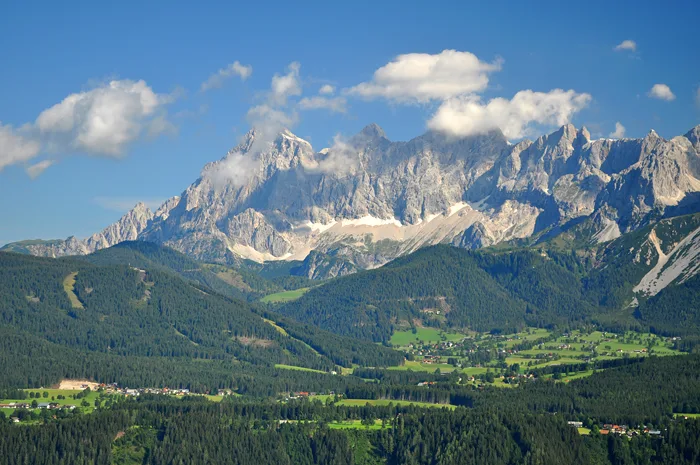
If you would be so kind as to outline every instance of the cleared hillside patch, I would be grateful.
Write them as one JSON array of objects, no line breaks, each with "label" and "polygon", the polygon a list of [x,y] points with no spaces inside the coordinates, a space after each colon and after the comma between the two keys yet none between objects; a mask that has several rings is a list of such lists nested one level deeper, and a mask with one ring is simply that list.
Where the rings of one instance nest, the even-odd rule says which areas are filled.
[{"label": "cleared hillside patch", "polygon": [[288,365],[284,364],[275,364],[275,368],[290,370],[305,371],[324,374],[328,373],[320,370],[318,370],[304,367]]},{"label": "cleared hillside patch", "polygon": [[349,406],[362,407],[368,404],[375,406],[387,406],[390,404],[402,406],[407,406],[411,405],[416,407],[437,408],[442,408],[455,409],[456,405],[411,401],[384,399],[342,399],[336,403],[336,405],[343,406]]},{"label": "cleared hillside patch", "polygon": [[285,336],[289,336],[289,335],[285,329],[276,324],[277,323],[272,320],[268,320],[270,319],[263,318],[264,321],[272,326],[281,334]]},{"label": "cleared hillside patch", "polygon": [[63,287],[70,301],[73,308],[80,309],[84,309],[83,305],[75,293],[75,288],[76,278],[79,272],[73,272],[64,278]]},{"label": "cleared hillside patch", "polygon": [[293,290],[280,292],[268,295],[259,300],[263,303],[281,303],[290,302],[298,299],[312,288],[301,288]]}]

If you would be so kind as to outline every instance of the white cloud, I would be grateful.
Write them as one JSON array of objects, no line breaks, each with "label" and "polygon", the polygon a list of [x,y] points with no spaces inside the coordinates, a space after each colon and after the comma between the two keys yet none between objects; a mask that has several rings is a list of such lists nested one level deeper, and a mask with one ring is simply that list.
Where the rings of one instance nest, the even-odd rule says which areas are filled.
[{"label": "white cloud", "polygon": [[510,100],[502,98],[494,98],[484,105],[478,96],[468,95],[453,98],[443,102],[428,123],[429,128],[454,136],[461,137],[485,133],[499,127],[508,139],[517,139],[533,133],[532,124],[547,125],[562,125],[567,123],[574,114],[587,106],[591,99],[589,94],[576,92],[572,90],[555,89],[546,93],[529,90],[520,91]]},{"label": "white cloud", "polygon": [[224,159],[213,164],[208,165],[202,172],[202,177],[209,180],[217,190],[227,185],[238,187],[245,185],[248,181],[260,168],[260,161],[256,154],[248,152],[246,153],[235,152],[230,154]]},{"label": "white cloud", "polygon": [[119,157],[127,146],[145,134],[152,136],[172,129],[161,110],[165,105],[173,101],[173,96],[155,93],[144,81],[116,80],[88,91],[69,95],[61,102],[42,112],[36,120],[35,127],[43,140],[47,141],[47,148],[52,151],[79,150],[87,153]]},{"label": "white cloud", "polygon": [[28,167],[25,170],[30,178],[33,179],[37,178],[41,174],[48,168],[56,162],[53,160],[48,159],[39,162]]},{"label": "white cloud", "polygon": [[294,62],[289,65],[287,74],[282,75],[276,74],[272,77],[270,90],[266,93],[264,102],[250,108],[247,114],[248,121],[255,130],[254,137],[250,146],[245,153],[237,152],[229,153],[225,159],[209,165],[202,171],[201,176],[211,182],[216,190],[230,185],[237,187],[243,186],[260,170],[260,153],[268,148],[270,144],[282,130],[291,128],[298,120],[298,115],[294,110],[288,108],[288,101],[289,97],[301,94],[301,86],[299,78],[300,63]]},{"label": "white cloud", "polygon": [[[176,132],[175,126],[168,120],[165,106],[176,99],[178,91],[171,94],[157,94],[144,81],[114,80],[87,91],[71,94],[58,103],[40,113],[33,124],[25,124],[20,130],[0,124],[0,171],[4,166],[28,161],[43,152],[56,153],[82,152],[87,154],[120,157],[130,144],[142,138],[152,138],[164,133]],[[56,161],[41,162],[27,168],[28,173],[33,179]]]},{"label": "white cloud", "polygon": [[315,96],[311,97],[302,98],[299,102],[299,107],[305,110],[326,109],[332,112],[345,113],[347,101],[344,97],[339,97],[329,98],[321,96]]},{"label": "white cloud", "polygon": [[105,197],[100,196],[93,198],[93,203],[105,209],[120,212],[127,212],[140,202],[144,203],[148,208],[154,211],[163,204],[164,200],[163,198],[149,198],[125,197]]},{"label": "white cloud", "polygon": [[14,164],[28,161],[37,156],[40,151],[40,144],[36,141],[21,134],[22,131],[18,131],[11,126],[0,123],[0,172],[5,167]]},{"label": "white cloud", "polygon": [[351,145],[346,142],[340,135],[336,135],[333,144],[325,154],[316,154],[316,161],[305,160],[304,167],[307,171],[315,173],[333,174],[340,176],[352,173],[359,167],[360,161],[358,151]]},{"label": "white cloud", "polygon": [[409,103],[414,102],[423,103],[435,100],[443,100],[464,94],[484,91],[488,85],[489,73],[501,70],[502,60],[498,59],[492,63],[483,62],[475,55],[469,52],[462,52],[454,50],[445,50],[438,54],[415,53],[400,55],[391,62],[375,71],[372,81],[362,83],[347,90],[348,94],[360,96],[366,99],[384,98],[398,102]]},{"label": "white cloud", "polygon": [[654,85],[651,89],[648,94],[649,97],[669,101],[673,101],[676,97],[671,90],[668,85],[660,83]]},{"label": "white cloud", "polygon": [[294,111],[289,112],[269,104],[263,104],[251,108],[247,114],[247,118],[253,128],[255,128],[258,135],[255,139],[260,139],[266,142],[271,142],[274,137],[282,130],[294,126],[298,120],[298,116]]},{"label": "white cloud", "polygon": [[269,95],[269,100],[278,105],[285,105],[287,101],[288,97],[301,95],[301,85],[299,79],[300,64],[297,62],[292,62],[288,67],[288,73],[284,75],[275,74],[272,79],[271,87],[271,91]]},{"label": "white cloud", "polygon": [[200,92],[205,92],[209,90],[222,87],[226,80],[233,76],[239,76],[243,82],[244,81],[251,76],[253,69],[251,65],[242,65],[239,61],[235,61],[224,68],[220,69],[209,77],[206,81],[201,84]]},{"label": "white cloud", "polygon": [[637,48],[637,45],[635,41],[631,40],[624,40],[624,41],[614,47],[614,51],[630,51],[635,52]]},{"label": "white cloud", "polygon": [[615,130],[609,134],[609,137],[615,139],[621,139],[625,137],[626,129],[620,122],[616,122],[615,125]]},{"label": "white cloud", "polygon": [[329,84],[324,84],[319,90],[319,94],[324,95],[331,95],[335,93],[335,87]]}]

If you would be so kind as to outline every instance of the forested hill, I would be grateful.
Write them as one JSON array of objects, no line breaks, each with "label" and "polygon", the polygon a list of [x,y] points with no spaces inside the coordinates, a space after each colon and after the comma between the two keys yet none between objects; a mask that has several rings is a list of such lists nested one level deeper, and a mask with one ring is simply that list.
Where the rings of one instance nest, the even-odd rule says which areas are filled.
[{"label": "forested hill", "polygon": [[280,313],[343,335],[350,335],[375,341],[387,341],[395,329],[409,327],[419,320],[424,324],[465,328],[481,331],[513,332],[527,325],[567,328],[585,322],[593,322],[612,329],[631,328],[656,330],[669,335],[696,335],[700,328],[700,289],[692,276],[700,267],[700,214],[666,220],[604,244],[575,248],[567,247],[560,236],[553,241],[519,248],[498,248],[470,251],[448,246],[433,246],[396,260],[381,268],[339,278],[309,291],[300,298],[281,307]]},{"label": "forested hill", "polygon": [[141,269],[123,265],[100,266],[74,259],[49,259],[11,253],[0,253],[0,326],[64,347],[88,353],[102,353],[117,356],[159,357],[216,360],[269,367],[279,363],[306,367],[329,372],[339,365],[350,366],[354,363],[370,366],[379,366],[402,363],[402,354],[374,344],[339,337],[313,327],[307,327],[270,312],[263,313],[246,302],[225,297],[208,288],[160,269]]},{"label": "forested hill", "polygon": [[310,280],[299,277],[268,279],[243,267],[236,269],[222,265],[201,263],[181,253],[167,247],[144,241],[125,241],[107,249],[103,249],[88,255],[73,257],[98,265],[127,265],[143,269],[167,271],[173,272],[188,280],[192,280],[210,288],[226,296],[250,301],[256,300],[265,295],[307,285]]}]

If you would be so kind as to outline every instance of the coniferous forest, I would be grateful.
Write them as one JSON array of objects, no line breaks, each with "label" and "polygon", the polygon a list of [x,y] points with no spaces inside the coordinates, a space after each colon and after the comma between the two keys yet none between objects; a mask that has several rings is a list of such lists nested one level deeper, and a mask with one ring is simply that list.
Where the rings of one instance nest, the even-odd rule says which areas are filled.
[{"label": "coniferous forest", "polygon": [[[507,253],[468,252],[444,247],[423,250],[377,270],[326,282],[292,303],[264,305],[226,286],[210,268],[152,244],[129,243],[82,258],[47,259],[9,253],[0,256],[0,398],[25,400],[32,406],[0,410],[0,464],[263,464],[610,464],[699,463],[700,451],[700,362],[694,330],[695,278],[643,302],[627,320],[596,322],[605,308],[592,283],[595,276],[584,259],[564,252],[548,251],[548,258],[524,250]],[[462,372],[398,370],[409,355],[386,343],[402,317],[421,317],[423,309],[436,305],[436,294],[444,295],[453,313],[435,327],[470,327],[498,334],[531,326],[561,328],[560,332],[583,325],[637,325],[658,334],[677,335],[674,347],[687,355],[585,360],[524,368],[502,365],[502,373],[523,371],[516,387],[495,387],[493,372],[481,376],[490,382],[466,382]],[[191,393],[181,397],[143,393],[135,397],[99,391],[94,410],[40,409],[29,388],[46,388],[66,379],[86,379],[108,386],[183,389]],[[278,291],[282,285],[258,276],[257,288]],[[586,377],[561,383],[560,374],[587,372]],[[608,432],[612,424],[627,427],[626,434]],[[530,349],[535,343],[524,341],[512,348]],[[201,395],[225,392],[213,401]]]},{"label": "coniferous forest", "polygon": [[[482,464],[646,464],[661,463],[694,464],[700,459],[700,420],[674,418],[672,413],[680,409],[700,411],[699,360],[698,356],[652,360],[613,369],[567,385],[548,382],[531,389],[470,391],[452,393],[454,402],[461,398],[464,406],[448,409],[389,404],[384,406],[342,406],[331,397],[325,403],[303,399],[283,402],[230,397],[217,404],[200,397],[179,398],[145,395],[135,398],[114,398],[91,414],[61,414],[32,425],[16,425],[0,417],[0,456],[4,464],[57,464],[61,463],[134,464],[211,463],[234,464],[263,463],[314,464]],[[629,437],[601,433],[599,423],[619,423],[659,432],[653,435],[643,433]],[[578,420],[592,431],[584,437],[566,421]],[[674,385],[664,396],[663,379],[674,379]],[[357,428],[339,429],[333,425],[354,422]],[[628,382],[635,382],[635,396],[629,395]]]}]

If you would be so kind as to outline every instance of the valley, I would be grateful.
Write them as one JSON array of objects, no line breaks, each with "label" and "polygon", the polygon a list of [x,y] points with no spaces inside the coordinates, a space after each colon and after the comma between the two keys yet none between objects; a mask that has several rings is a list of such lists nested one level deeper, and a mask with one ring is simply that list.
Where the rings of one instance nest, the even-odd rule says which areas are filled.
[{"label": "valley", "polygon": [[436,329],[423,328],[412,331],[395,332],[392,336],[393,346],[406,354],[407,360],[401,367],[386,367],[390,369],[447,373],[454,372],[466,375],[470,381],[485,381],[487,373],[492,373],[491,380],[513,376],[512,382],[527,381],[527,377],[522,376],[545,367],[561,367],[562,371],[556,371],[563,380],[577,379],[594,373],[590,368],[596,366],[598,362],[649,356],[663,356],[682,355],[681,351],[674,349],[675,342],[681,338],[666,338],[648,333],[627,332],[619,334],[592,330],[586,331],[576,330],[562,334],[555,334],[544,329],[528,328],[518,333],[506,335],[444,333]]}]

